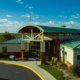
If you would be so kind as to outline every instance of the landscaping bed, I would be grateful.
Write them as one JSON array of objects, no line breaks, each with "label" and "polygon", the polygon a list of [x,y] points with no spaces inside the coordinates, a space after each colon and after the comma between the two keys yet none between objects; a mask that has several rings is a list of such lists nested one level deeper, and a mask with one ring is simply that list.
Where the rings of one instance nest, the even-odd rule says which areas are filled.
[{"label": "landscaping bed", "polygon": [[58,80],[80,80],[80,69],[75,65],[73,65],[68,68],[66,64],[58,60],[57,58],[53,57],[52,57],[51,61],[46,62],[45,64],[39,65],[39,66],[47,71],[54,77]]},{"label": "landscaping bed", "polygon": [[64,75],[63,72],[56,68],[56,67],[48,65],[49,64],[41,64],[43,65],[39,65],[39,66],[47,71],[54,77],[58,80],[69,80],[71,78],[67,76],[67,77],[62,76]]},{"label": "landscaping bed", "polygon": [[[11,61],[21,61],[21,59],[19,58],[9,59],[11,58],[0,58],[0,60]],[[27,60],[26,58],[25,61]]]}]

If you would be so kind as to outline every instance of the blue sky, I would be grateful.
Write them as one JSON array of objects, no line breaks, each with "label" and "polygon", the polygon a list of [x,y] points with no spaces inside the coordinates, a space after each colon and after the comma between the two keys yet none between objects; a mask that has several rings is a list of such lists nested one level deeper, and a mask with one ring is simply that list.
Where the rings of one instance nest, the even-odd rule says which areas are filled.
[{"label": "blue sky", "polygon": [[16,33],[18,29],[22,26],[26,24],[29,24],[30,20],[29,10],[31,9],[31,24],[35,24],[48,25],[60,27],[62,25],[66,25],[66,27],[71,28],[76,28],[80,29],[80,9],[79,11],[80,5],[80,0],[31,0],[31,6],[29,6],[29,0],[0,0],[0,33],[2,33],[6,31],[10,32],[11,33]]}]

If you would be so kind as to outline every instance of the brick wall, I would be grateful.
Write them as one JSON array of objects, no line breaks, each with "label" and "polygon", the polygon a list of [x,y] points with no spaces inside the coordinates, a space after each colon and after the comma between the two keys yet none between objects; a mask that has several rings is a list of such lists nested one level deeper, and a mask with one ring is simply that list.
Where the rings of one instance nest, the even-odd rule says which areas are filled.
[{"label": "brick wall", "polygon": [[45,61],[45,52],[41,52],[41,64],[45,63],[46,59]]},{"label": "brick wall", "polygon": [[[58,58],[59,60],[59,49],[60,43],[67,41],[67,39],[54,39],[53,42],[53,56]],[[55,45],[55,49],[54,51],[54,47]],[[54,54],[54,52],[55,52],[55,53]]]},{"label": "brick wall", "polygon": [[71,63],[67,61],[67,66],[68,68],[73,65]]}]

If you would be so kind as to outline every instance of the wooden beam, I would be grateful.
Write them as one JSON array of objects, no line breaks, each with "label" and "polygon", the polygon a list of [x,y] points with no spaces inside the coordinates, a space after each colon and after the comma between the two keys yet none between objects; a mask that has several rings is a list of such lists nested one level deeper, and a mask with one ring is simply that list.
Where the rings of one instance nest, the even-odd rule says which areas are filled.
[{"label": "wooden beam", "polygon": [[41,33],[35,36],[34,38],[35,38],[41,35],[42,33],[41,31]]},{"label": "wooden beam", "polygon": [[29,38],[32,38],[27,35],[26,36]]}]

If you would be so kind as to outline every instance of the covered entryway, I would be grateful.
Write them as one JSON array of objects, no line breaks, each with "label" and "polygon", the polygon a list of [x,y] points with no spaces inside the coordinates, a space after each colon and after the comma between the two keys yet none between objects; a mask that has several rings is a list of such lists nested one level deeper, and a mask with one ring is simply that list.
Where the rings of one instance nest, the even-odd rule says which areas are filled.
[{"label": "covered entryway", "polygon": [[[56,37],[52,36],[53,34],[54,33],[49,33],[51,35],[47,35],[48,33],[48,32],[44,32],[44,28],[45,29],[47,28],[45,26],[41,26],[37,25],[29,24],[30,25],[26,25],[22,27],[18,30],[18,33],[22,33],[22,38],[21,46],[21,50],[24,54],[25,56],[25,47],[26,49],[24,41],[28,41],[29,43],[29,57],[36,57],[41,59],[41,64],[45,63],[46,60],[50,60],[51,56],[52,56],[50,52],[51,49],[50,48],[51,44],[50,46],[52,40],[54,40],[52,39]],[[26,36],[30,39],[24,39],[23,37],[25,34],[26,33],[31,33],[31,37],[27,35]],[[39,33],[38,34],[34,36],[33,34],[35,33]],[[37,53],[37,57],[36,55]]]}]

